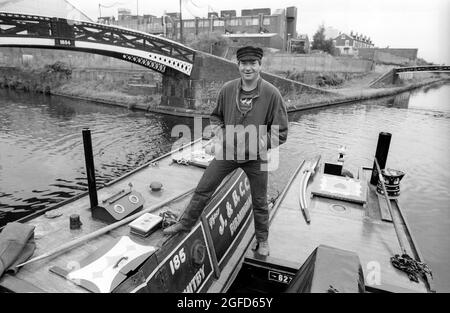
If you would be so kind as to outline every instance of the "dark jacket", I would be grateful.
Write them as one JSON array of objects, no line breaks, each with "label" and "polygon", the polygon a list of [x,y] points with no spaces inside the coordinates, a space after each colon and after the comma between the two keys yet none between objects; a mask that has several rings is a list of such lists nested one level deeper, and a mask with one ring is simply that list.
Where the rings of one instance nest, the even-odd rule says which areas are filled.
[{"label": "dark jacket", "polygon": [[[261,78],[258,80],[256,92],[251,110],[244,114],[239,110],[239,93],[242,83],[241,78],[227,82],[222,88],[219,93],[216,106],[210,117],[211,125],[221,127],[223,131],[224,147],[234,147],[234,156],[240,148],[245,150],[245,160],[259,158],[270,149],[282,144],[287,140],[288,128],[288,121],[287,110],[282,97],[278,89],[268,82]],[[249,131],[245,131],[249,125],[256,126],[258,138],[262,141],[258,140],[257,151],[253,151],[253,146],[249,145]],[[231,135],[229,130],[238,125],[242,125],[241,129],[234,128],[234,140],[230,143]]]}]

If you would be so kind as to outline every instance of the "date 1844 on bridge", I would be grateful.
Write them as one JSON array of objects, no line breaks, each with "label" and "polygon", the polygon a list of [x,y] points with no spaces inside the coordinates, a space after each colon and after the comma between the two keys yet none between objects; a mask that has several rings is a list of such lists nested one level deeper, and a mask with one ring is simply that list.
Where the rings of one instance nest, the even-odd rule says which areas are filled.
[{"label": "date 1844 on bridge", "polygon": [[75,44],[74,45],[74,40],[68,39],[55,39],[55,46],[74,46]]}]

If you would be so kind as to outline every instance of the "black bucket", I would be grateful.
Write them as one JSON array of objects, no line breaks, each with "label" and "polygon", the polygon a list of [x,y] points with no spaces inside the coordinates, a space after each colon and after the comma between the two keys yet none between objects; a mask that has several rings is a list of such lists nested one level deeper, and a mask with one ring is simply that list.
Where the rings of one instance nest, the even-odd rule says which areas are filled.
[{"label": "black bucket", "polygon": [[[392,169],[385,169],[381,170],[387,192],[389,197],[396,197],[400,195],[400,182],[402,178],[403,178],[405,174],[403,171]],[[381,194],[384,194],[382,186],[380,181],[378,181],[377,188],[377,192]]]}]

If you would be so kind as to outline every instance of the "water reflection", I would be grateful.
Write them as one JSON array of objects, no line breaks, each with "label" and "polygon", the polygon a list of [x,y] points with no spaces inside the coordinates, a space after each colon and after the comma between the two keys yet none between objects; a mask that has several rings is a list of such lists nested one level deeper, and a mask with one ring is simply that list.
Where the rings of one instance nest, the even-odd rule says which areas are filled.
[{"label": "water reflection", "polygon": [[388,106],[391,107],[400,108],[407,109],[409,105],[409,101],[411,94],[410,92],[405,92],[396,96],[388,102]]},{"label": "water reflection", "polygon": [[[23,216],[33,211],[61,201],[87,190],[81,130],[87,126],[91,129],[97,181],[100,187],[112,180],[160,155],[170,151],[177,138],[171,137],[171,130],[176,125],[182,123],[193,128],[193,119],[153,114],[143,115],[140,111],[133,112],[128,109],[64,98],[13,92],[6,90],[0,90],[0,201],[0,225]],[[205,126],[209,121],[205,120]]]}]

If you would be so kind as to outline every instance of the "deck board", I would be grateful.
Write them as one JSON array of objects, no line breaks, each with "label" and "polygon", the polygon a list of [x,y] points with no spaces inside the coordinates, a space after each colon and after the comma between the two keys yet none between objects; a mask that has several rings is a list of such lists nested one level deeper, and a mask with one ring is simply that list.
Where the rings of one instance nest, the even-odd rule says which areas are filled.
[{"label": "deck board", "polygon": [[383,221],[392,222],[392,217],[389,211],[387,203],[385,198],[384,195],[377,194],[377,196],[380,208],[381,218]]},{"label": "deck board", "polygon": [[271,235],[269,240],[271,249],[271,256],[294,262],[304,262],[317,246],[322,244],[357,252],[360,258],[363,269],[367,280],[367,272],[370,267],[369,262],[375,261],[380,264],[382,284],[399,285],[403,287],[425,292],[426,290],[423,284],[412,285],[406,274],[397,271],[390,263],[390,259],[398,250],[398,245],[394,230],[388,225],[365,221],[361,223],[347,218],[339,218],[311,212],[311,224],[307,225],[297,210],[283,207],[271,226]]},{"label": "deck board", "polygon": [[[129,190],[128,182],[132,182],[133,189],[141,193],[145,200],[144,209],[189,190],[196,186],[205,169],[193,166],[180,165],[172,162],[172,156],[159,160],[156,166],[149,166],[112,185],[98,190],[99,203],[122,189]],[[75,269],[78,263],[103,246],[121,236],[130,235],[128,226],[124,225],[107,233],[83,243],[65,252],[49,258],[26,265],[16,274],[15,278],[28,282],[48,292],[88,292],[85,289],[49,271],[51,266],[58,266],[64,269]],[[35,234],[36,249],[33,257],[38,256],[62,244],[81,237],[107,226],[104,222],[95,220],[91,217],[89,197],[85,196],[56,210],[64,214],[51,220],[42,215],[26,223],[36,225]],[[149,237],[144,239],[131,235],[132,239],[138,243],[156,246],[160,245],[164,236],[160,230],[155,232]],[[171,202],[169,209],[175,213],[180,215],[191,195],[188,195],[182,199]],[[69,230],[69,216],[78,213],[83,224],[79,230]],[[153,181],[160,181],[163,185],[163,189],[158,192],[152,192],[149,188],[149,184]],[[8,286],[8,277],[12,277],[8,274],[0,278],[0,284]],[[201,141],[194,145],[194,149],[201,149]],[[163,207],[154,212],[155,215],[169,207]]]},{"label": "deck board", "polygon": [[[394,286],[399,289],[417,292],[428,292],[424,282],[416,283],[410,281],[406,274],[396,269],[391,265],[390,257],[401,252],[393,224],[374,217],[378,215],[367,210],[378,210],[378,200],[371,185],[367,190],[369,203],[365,206],[359,204],[324,198],[315,196],[309,199],[309,210],[312,222],[308,225],[305,221],[298,203],[298,190],[300,176],[293,181],[292,188],[288,191],[271,224],[270,229],[269,243],[271,248],[271,257],[286,260],[291,262],[303,264],[316,247],[320,245],[327,245],[346,250],[354,251],[359,255],[367,285],[372,282],[374,266],[379,265],[380,271],[381,286]],[[405,225],[397,218],[397,222],[403,230],[402,237],[405,237],[405,242],[410,243],[406,238]],[[331,208],[332,204],[344,205],[346,210],[342,212]],[[415,253],[409,244],[406,248],[409,253]],[[372,203],[375,198],[376,203]]]}]

